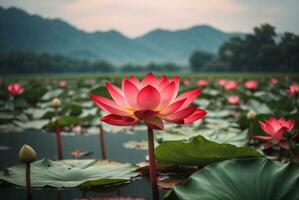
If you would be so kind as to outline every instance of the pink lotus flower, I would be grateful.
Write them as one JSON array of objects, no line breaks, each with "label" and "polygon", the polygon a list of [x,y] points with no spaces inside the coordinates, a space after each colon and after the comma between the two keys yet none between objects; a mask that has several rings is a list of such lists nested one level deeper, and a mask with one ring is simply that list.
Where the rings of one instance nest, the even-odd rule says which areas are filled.
[{"label": "pink lotus flower", "polygon": [[59,82],[59,86],[62,88],[65,88],[67,85],[67,81],[66,80],[62,80]]},{"label": "pink lotus flower", "polygon": [[82,126],[78,124],[73,127],[73,131],[76,133],[82,133],[83,131],[82,127],[80,127]]},{"label": "pink lotus flower", "polygon": [[278,81],[276,78],[272,78],[271,81],[272,84],[275,85],[279,82]]},{"label": "pink lotus flower", "polygon": [[165,75],[158,79],[153,73],[148,73],[140,82],[135,76],[131,76],[128,80],[124,76],[122,79],[122,90],[107,81],[106,86],[113,100],[108,99],[100,96],[91,95],[91,99],[102,109],[109,113],[109,114],[101,118],[101,120],[109,124],[121,126],[127,126],[136,124],[141,121],[144,121],[149,128],[161,130],[165,128],[162,120],[180,124],[189,124],[201,118],[206,115],[205,111],[194,106],[190,106],[191,104],[201,92],[201,89],[194,89],[186,92],[176,97],[179,90],[179,77],[176,76],[169,80]]},{"label": "pink lotus flower", "polygon": [[189,79],[184,79],[183,81],[183,85],[185,85],[186,86],[190,84],[190,83]]},{"label": "pink lotus flower", "polygon": [[11,96],[16,96],[22,94],[24,90],[22,85],[21,84],[16,82],[17,83],[12,83],[7,86],[7,90]]},{"label": "pink lotus flower", "polygon": [[248,89],[256,89],[258,86],[258,82],[255,80],[248,80],[250,81],[246,81],[244,84],[244,86]]},{"label": "pink lotus flower", "polygon": [[220,79],[219,81],[218,79],[218,84],[222,86],[225,86],[227,82],[227,80],[225,79]]},{"label": "pink lotus flower", "polygon": [[297,96],[295,95],[299,94],[299,84],[297,83],[292,83],[289,87],[287,91],[287,92],[293,96]]},{"label": "pink lotus flower", "polygon": [[228,97],[228,102],[231,104],[235,105],[240,103],[240,97],[236,95],[232,95]]},{"label": "pink lotus flower", "polygon": [[286,119],[282,117],[278,119],[272,116],[269,120],[265,120],[264,122],[260,121],[259,122],[260,126],[263,130],[263,131],[269,135],[270,136],[255,136],[256,139],[258,139],[266,141],[270,141],[273,143],[271,144],[265,145],[265,148],[268,148],[272,146],[272,145],[279,144],[282,148],[287,149],[289,149],[289,146],[287,140],[284,136],[284,133],[291,130],[295,127],[295,121],[294,119],[284,120]]},{"label": "pink lotus flower", "polygon": [[208,81],[203,79],[201,79],[197,81],[196,84],[196,85],[204,87],[208,85]]},{"label": "pink lotus flower", "polygon": [[225,85],[225,89],[228,90],[236,90],[238,87],[238,85],[236,81],[232,80],[228,81]]}]

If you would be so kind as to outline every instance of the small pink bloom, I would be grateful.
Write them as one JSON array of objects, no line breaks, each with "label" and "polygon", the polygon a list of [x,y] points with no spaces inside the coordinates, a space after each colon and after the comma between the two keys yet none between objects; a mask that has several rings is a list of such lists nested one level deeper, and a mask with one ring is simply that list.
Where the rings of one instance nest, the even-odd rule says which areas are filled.
[{"label": "small pink bloom", "polygon": [[24,90],[22,85],[21,84],[16,82],[17,83],[12,83],[7,86],[7,90],[11,96],[16,96],[22,94]]},{"label": "small pink bloom", "polygon": [[276,78],[272,78],[271,81],[272,84],[275,85],[279,82],[278,81]]},{"label": "small pink bloom", "polygon": [[124,126],[134,125],[143,120],[150,128],[161,130],[165,128],[162,120],[180,124],[189,124],[201,118],[206,115],[206,111],[203,110],[191,105],[191,104],[197,97],[201,93],[201,89],[195,89],[182,93],[177,97],[179,89],[179,77],[177,76],[170,79],[165,76],[158,78],[152,73],[148,73],[140,82],[134,75],[129,78],[122,77],[122,87],[121,89],[107,81],[106,86],[113,100],[105,98],[101,96],[91,95],[91,99],[102,109],[109,113],[100,120],[113,125]]},{"label": "small pink bloom", "polygon": [[298,94],[299,94],[299,84],[297,83],[292,83],[289,87],[287,91],[290,95],[295,96]]},{"label": "small pink bloom", "polygon": [[258,86],[258,82],[255,80],[248,80],[250,81],[246,81],[244,84],[244,86],[248,89],[256,89]]},{"label": "small pink bloom", "polygon": [[73,151],[72,150],[71,155],[74,156],[76,158],[80,158],[86,156],[88,156],[92,154],[92,152],[88,151],[82,151],[79,149],[77,149]]},{"label": "small pink bloom", "polygon": [[82,133],[82,129],[81,125],[77,124],[79,125],[76,125],[73,129],[74,132],[77,133]]},{"label": "small pink bloom", "polygon": [[59,82],[59,86],[62,88],[65,88],[67,85],[67,81],[66,80],[62,80]]},{"label": "small pink bloom", "polygon": [[227,82],[227,80],[225,79],[220,79],[219,81],[218,79],[218,84],[222,86],[225,86]]},{"label": "small pink bloom", "polygon": [[228,102],[231,104],[236,105],[234,104],[239,104],[240,102],[240,97],[236,95],[232,95],[228,97]]},{"label": "small pink bloom", "polygon": [[[295,127],[295,121],[294,119],[284,120],[286,119],[282,117],[278,119],[272,116],[269,120],[265,120],[264,122],[260,121],[259,122],[260,126],[263,130],[263,131],[269,135],[270,136],[255,136],[256,139],[258,139],[272,142],[272,144],[279,144],[282,148],[289,149],[289,146],[287,141],[285,137],[284,138],[284,133],[291,130]],[[271,145],[269,146],[268,144],[269,148]]]},{"label": "small pink bloom", "polygon": [[236,90],[238,87],[238,85],[236,81],[232,80],[228,81],[225,85],[225,89],[228,90]]},{"label": "small pink bloom", "polygon": [[183,81],[183,85],[185,85],[186,86],[190,84],[190,83],[189,79],[184,79]]},{"label": "small pink bloom", "polygon": [[204,87],[208,85],[208,81],[203,79],[201,79],[197,81],[196,84],[196,85]]}]

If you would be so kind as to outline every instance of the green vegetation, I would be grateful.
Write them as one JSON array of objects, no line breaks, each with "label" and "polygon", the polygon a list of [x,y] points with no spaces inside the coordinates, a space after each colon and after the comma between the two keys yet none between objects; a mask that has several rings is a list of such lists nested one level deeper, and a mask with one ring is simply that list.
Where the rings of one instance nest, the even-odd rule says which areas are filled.
[{"label": "green vegetation", "polygon": [[212,60],[212,55],[202,52],[195,51],[190,58],[190,65],[194,71],[272,71],[283,72],[299,71],[299,36],[292,33],[285,33],[278,37],[274,27],[268,24],[265,24],[260,27],[254,27],[254,34],[246,34],[244,38],[240,37],[234,37],[220,46],[218,54]]}]

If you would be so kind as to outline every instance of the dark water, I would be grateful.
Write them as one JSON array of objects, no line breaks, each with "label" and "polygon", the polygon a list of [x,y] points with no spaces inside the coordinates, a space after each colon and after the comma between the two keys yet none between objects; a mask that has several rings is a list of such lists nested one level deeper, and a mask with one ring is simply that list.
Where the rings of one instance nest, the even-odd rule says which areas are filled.
[{"label": "dark water", "polygon": [[[0,149],[0,171],[10,166],[21,163],[18,160],[18,152],[21,146],[26,143],[32,146],[38,152],[38,159],[49,158],[53,160],[57,160],[55,137],[54,133],[41,132],[35,131],[28,131],[20,133],[6,133],[0,134],[0,146],[9,146],[9,149]],[[151,188],[149,180],[144,177],[142,178],[138,178],[134,181],[128,184],[123,184],[119,186],[111,188],[104,188],[88,190],[83,191],[78,188],[64,189],[60,189],[60,190],[48,188],[49,189],[33,188],[33,194],[34,200],[64,200],[81,198],[86,197],[97,197],[118,195],[143,197],[144,198],[151,199]],[[120,133],[115,134],[105,133],[106,149],[107,159],[130,163],[136,163],[144,161],[148,151],[143,150],[127,149],[123,147],[123,144],[132,140],[146,140],[146,132],[138,132],[137,134],[131,135]],[[76,149],[84,151],[91,151],[94,153],[84,159],[100,159],[101,154],[98,135],[87,135],[85,136],[77,135],[75,136],[62,136],[64,159],[73,159],[70,153]],[[0,188],[0,200],[19,200],[26,199],[26,190],[21,187],[9,187],[5,188]]]}]

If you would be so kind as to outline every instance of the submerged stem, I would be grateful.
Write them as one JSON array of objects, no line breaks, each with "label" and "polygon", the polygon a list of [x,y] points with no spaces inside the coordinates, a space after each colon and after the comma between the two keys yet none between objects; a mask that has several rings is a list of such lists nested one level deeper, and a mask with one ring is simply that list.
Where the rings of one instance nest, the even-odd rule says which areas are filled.
[{"label": "submerged stem", "polygon": [[253,133],[253,120],[249,120],[249,140],[251,140],[252,139],[254,134]]},{"label": "submerged stem", "polygon": [[56,141],[58,154],[58,159],[61,160],[63,159],[62,152],[62,148],[61,135],[61,131],[60,126],[57,120],[55,130],[56,137]]},{"label": "submerged stem", "polygon": [[104,134],[104,130],[102,126],[100,124],[99,129],[99,137],[101,149],[102,160],[106,160],[106,150],[105,143]]},{"label": "submerged stem", "polygon": [[13,95],[12,98],[12,110],[13,118],[13,122],[15,119],[15,99]]},{"label": "submerged stem", "polygon": [[154,147],[154,141],[153,128],[152,130],[149,126],[148,128],[148,146],[149,162],[150,176],[152,188],[152,197],[154,200],[158,200],[159,199],[159,195],[157,181],[157,176],[155,160]]},{"label": "submerged stem", "polygon": [[58,111],[59,110],[55,109],[56,119],[55,126],[55,130],[56,142],[57,146],[58,160],[62,160],[63,159],[62,150],[61,134],[61,130],[58,119]]},{"label": "submerged stem", "polygon": [[30,171],[30,163],[26,163],[26,182],[27,196],[27,200],[31,200],[33,199],[32,192],[31,182]]}]

